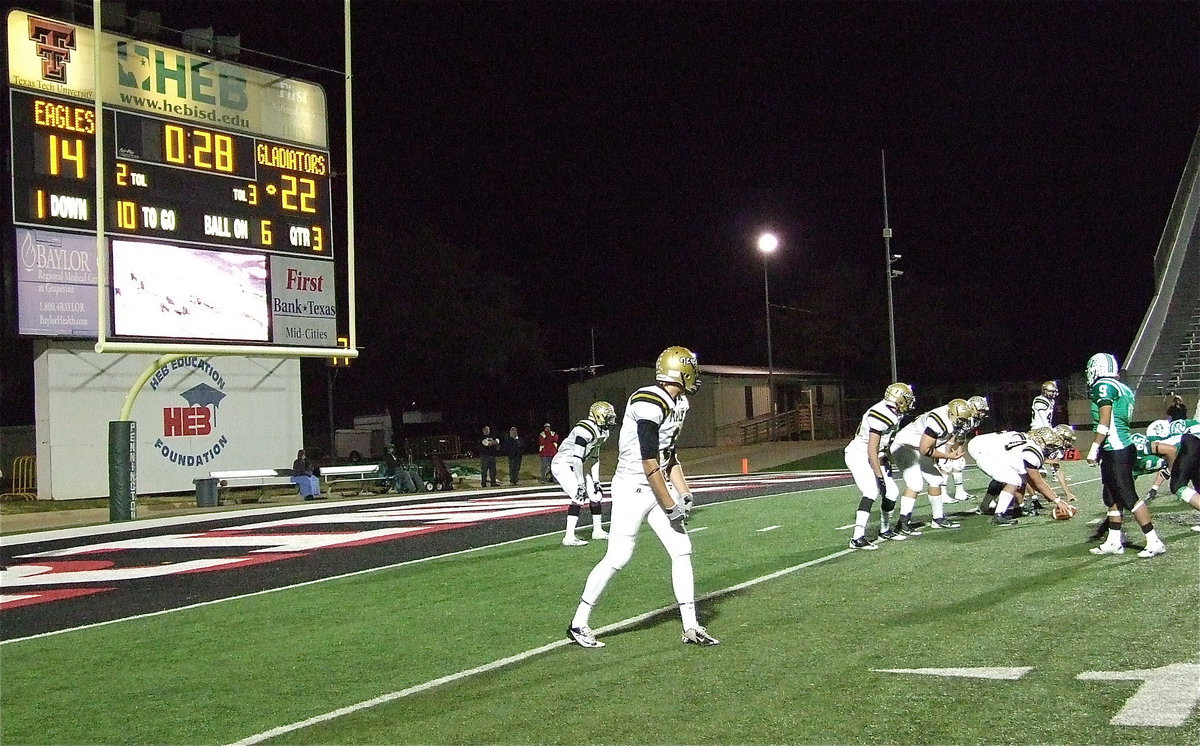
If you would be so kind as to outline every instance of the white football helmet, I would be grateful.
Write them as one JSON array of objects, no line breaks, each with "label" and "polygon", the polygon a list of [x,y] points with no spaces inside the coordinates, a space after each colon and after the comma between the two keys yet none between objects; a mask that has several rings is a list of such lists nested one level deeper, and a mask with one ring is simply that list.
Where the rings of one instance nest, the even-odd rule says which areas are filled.
[{"label": "white football helmet", "polygon": [[894,406],[899,414],[904,414],[911,410],[915,404],[915,395],[910,385],[902,382],[896,382],[889,385],[885,390],[883,399]]},{"label": "white football helmet", "polygon": [[616,424],[617,420],[615,409],[608,401],[597,401],[590,407],[588,417],[599,426],[603,428],[611,428]]},{"label": "white football helmet", "polygon": [[967,401],[972,406],[980,420],[986,418],[990,412],[990,406],[985,396],[977,395],[969,398]]},{"label": "white football helmet", "polygon": [[1146,433],[1146,437],[1161,438],[1169,437],[1171,433],[1171,422],[1165,419],[1152,421],[1147,427]]},{"label": "white football helmet", "polygon": [[1092,386],[1101,378],[1116,378],[1119,373],[1119,366],[1116,357],[1107,353],[1097,353],[1090,357],[1086,365],[1085,371],[1088,387]]},{"label": "white football helmet", "polygon": [[1059,389],[1055,380],[1049,380],[1042,383],[1041,388],[1041,394],[1048,398],[1056,398],[1059,394]]},{"label": "white football helmet", "polygon": [[687,394],[695,394],[699,384],[699,369],[697,355],[687,348],[679,346],[672,346],[663,351],[657,359],[655,369],[656,381],[676,383],[682,387]]}]

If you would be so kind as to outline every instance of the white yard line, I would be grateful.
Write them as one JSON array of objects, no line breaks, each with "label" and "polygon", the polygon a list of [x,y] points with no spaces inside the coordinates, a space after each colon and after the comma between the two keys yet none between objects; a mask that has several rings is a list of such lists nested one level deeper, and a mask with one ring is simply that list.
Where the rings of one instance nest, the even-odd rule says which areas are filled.
[{"label": "white yard line", "polygon": [[[574,643],[564,638],[555,642],[535,648],[473,668],[428,681],[402,690],[383,695],[290,724],[277,727],[248,737],[235,742],[234,746],[256,744],[280,735],[336,719],[336,718],[427,691],[446,684],[527,660],[539,655]],[[728,595],[759,584],[764,583],[853,552],[848,548],[827,555],[700,596],[697,601],[704,601]],[[597,629],[595,633],[602,634],[629,628],[676,608],[671,604]]]}]

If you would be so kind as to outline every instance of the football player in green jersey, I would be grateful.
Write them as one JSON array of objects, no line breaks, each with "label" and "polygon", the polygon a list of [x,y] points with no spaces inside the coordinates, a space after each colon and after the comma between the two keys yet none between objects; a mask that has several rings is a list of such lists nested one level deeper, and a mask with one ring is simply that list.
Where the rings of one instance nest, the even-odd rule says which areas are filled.
[{"label": "football player in green jersey", "polygon": [[1087,463],[1092,466],[1100,465],[1104,504],[1107,509],[1108,528],[1106,541],[1089,551],[1096,555],[1123,554],[1122,523],[1124,511],[1132,511],[1146,538],[1146,546],[1137,556],[1147,558],[1165,553],[1166,548],[1154,529],[1147,505],[1138,499],[1133,476],[1136,453],[1129,424],[1134,405],[1134,392],[1118,378],[1119,368],[1115,356],[1105,353],[1097,353],[1088,360],[1085,370],[1095,434],[1086,456]]}]

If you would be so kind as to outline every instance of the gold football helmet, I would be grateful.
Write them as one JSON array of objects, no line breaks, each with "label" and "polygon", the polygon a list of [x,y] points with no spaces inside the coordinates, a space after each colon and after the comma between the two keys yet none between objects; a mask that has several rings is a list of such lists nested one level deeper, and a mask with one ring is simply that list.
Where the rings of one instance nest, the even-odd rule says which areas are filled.
[{"label": "gold football helmet", "polygon": [[1053,428],[1046,428],[1036,428],[1029,433],[1029,439],[1042,448],[1044,454],[1048,456],[1061,450],[1064,444],[1063,438],[1060,432]]},{"label": "gold football helmet", "polygon": [[988,416],[990,412],[990,408],[988,400],[983,396],[978,395],[970,397],[967,401],[975,411],[978,418],[982,420]]},{"label": "gold football helmet", "polygon": [[1063,448],[1069,448],[1074,446],[1076,439],[1076,434],[1073,426],[1064,423],[1054,426],[1053,430],[1058,433],[1063,443]]},{"label": "gold football helmet", "polygon": [[597,401],[590,407],[588,417],[594,422],[604,428],[611,428],[616,424],[617,420],[615,409],[608,401]]},{"label": "gold football helmet", "polygon": [[1059,391],[1056,381],[1052,380],[1049,380],[1042,383],[1041,388],[1041,394],[1048,398],[1057,398]]},{"label": "gold football helmet", "polygon": [[948,404],[948,413],[955,429],[968,425],[974,416],[975,410],[970,403],[966,400],[959,398],[951,400]]},{"label": "gold football helmet", "polygon": [[687,394],[694,394],[699,386],[699,368],[697,356],[690,349],[680,346],[672,346],[663,351],[657,359],[655,369],[655,380],[661,382],[668,382],[675,383],[681,386]]},{"label": "gold football helmet", "polygon": [[915,395],[910,385],[902,382],[895,382],[886,387],[883,399],[894,406],[899,413],[903,414],[911,410],[915,403]]}]

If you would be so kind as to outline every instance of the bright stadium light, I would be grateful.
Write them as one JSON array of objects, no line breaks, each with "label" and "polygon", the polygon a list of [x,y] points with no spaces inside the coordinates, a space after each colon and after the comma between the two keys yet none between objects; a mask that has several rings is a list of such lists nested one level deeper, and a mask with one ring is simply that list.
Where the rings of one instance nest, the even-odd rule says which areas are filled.
[{"label": "bright stadium light", "polygon": [[773,385],[773,360],[769,292],[768,265],[768,257],[778,249],[780,242],[776,234],[765,232],[758,237],[757,247],[763,256],[764,288],[766,320],[768,370],[768,399],[769,407],[771,440],[774,440],[775,427],[774,416],[776,415]]}]

